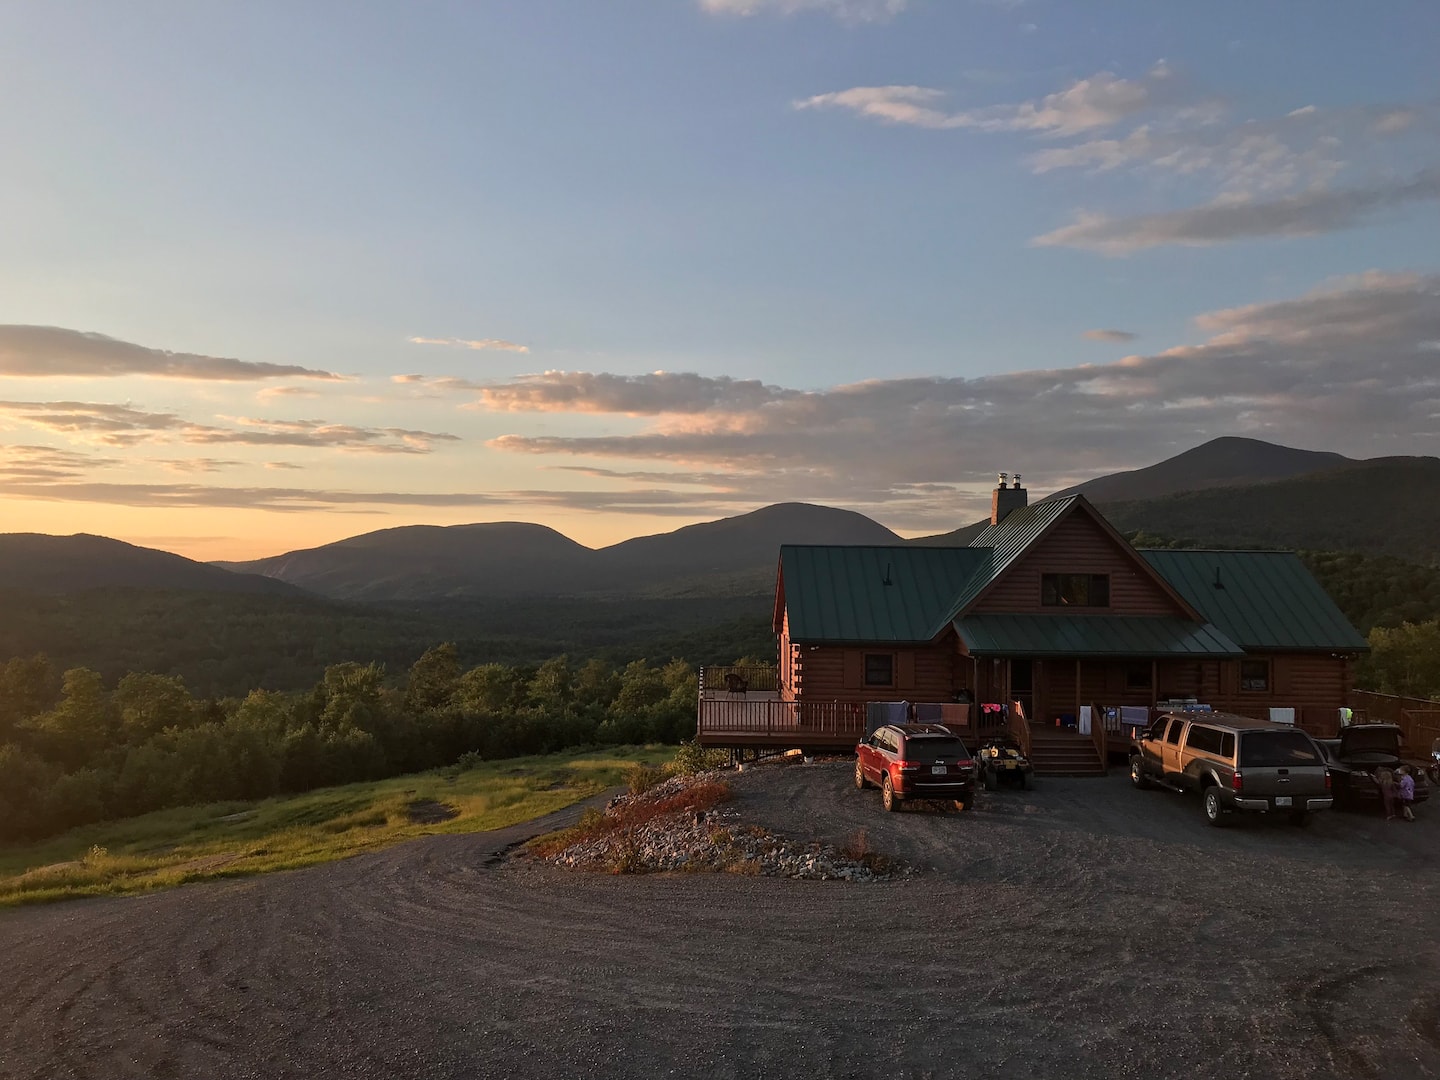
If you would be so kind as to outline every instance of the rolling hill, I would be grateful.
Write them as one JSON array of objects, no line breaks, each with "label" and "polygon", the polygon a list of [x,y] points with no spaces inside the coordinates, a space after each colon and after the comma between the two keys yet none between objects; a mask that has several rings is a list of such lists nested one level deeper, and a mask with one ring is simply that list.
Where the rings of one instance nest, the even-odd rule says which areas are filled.
[{"label": "rolling hill", "polygon": [[1398,457],[1371,459],[1283,480],[1190,492],[1149,499],[1102,503],[1099,508],[1121,532],[1143,531],[1158,536],[1224,547],[1272,547],[1335,551],[1353,551],[1392,556],[1423,564],[1440,562],[1440,459],[1429,457]]},{"label": "rolling hill", "polygon": [[215,565],[198,562],[171,553],[88,534],[62,536],[28,533],[0,534],[0,589],[21,589],[31,592],[55,594],[114,587],[192,591],[300,595],[300,590],[280,580],[250,573],[236,573]]},{"label": "rolling hill", "polygon": [[1357,463],[1337,453],[1300,450],[1243,437],[1221,437],[1148,467],[1106,475],[1055,493],[1052,499],[1081,493],[1094,503],[1099,504],[1150,499],[1220,487],[1240,486],[1290,478]]},{"label": "rolling hill", "polygon": [[407,603],[513,596],[668,597],[763,594],[771,590],[778,547],[783,543],[895,543],[898,535],[861,514],[828,507],[793,503],[772,505],[744,515],[689,526],[667,533],[635,538],[596,551],[543,526],[514,523],[406,527],[390,529],[261,560],[217,564],[234,571],[271,576],[332,598]]},{"label": "rolling hill", "polygon": [[363,601],[412,602],[460,598],[468,596],[561,595],[586,586],[596,572],[594,551],[545,526],[516,522],[496,522],[444,527],[424,525],[398,527],[355,536],[323,546],[247,562],[217,563],[228,570],[271,577],[331,598]]},{"label": "rolling hill", "polygon": [[[1248,438],[1230,436],[1217,438],[1148,467],[1102,476],[1044,497],[1059,498],[1081,493],[1104,510],[1123,502],[1134,519],[1144,519],[1149,501],[1221,488],[1243,487],[1362,464],[1337,453],[1301,450]],[[988,518],[943,534],[912,539],[910,543],[927,546],[965,546],[987,526]],[[1137,528],[1169,536],[1160,529],[1143,524]]]}]

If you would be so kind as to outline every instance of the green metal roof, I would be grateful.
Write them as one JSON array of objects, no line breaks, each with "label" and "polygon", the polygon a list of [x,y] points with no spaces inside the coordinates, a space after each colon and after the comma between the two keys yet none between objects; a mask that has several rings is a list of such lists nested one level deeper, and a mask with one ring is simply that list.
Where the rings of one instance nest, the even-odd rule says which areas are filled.
[{"label": "green metal roof", "polygon": [[974,601],[989,584],[996,579],[1047,529],[1075,503],[1080,496],[1071,496],[1061,499],[1047,499],[1011,512],[999,523],[988,526],[970,542],[970,548],[988,548],[992,553],[988,574],[978,575],[970,581],[964,592],[957,596],[949,611],[951,619]]},{"label": "green metal roof", "polygon": [[1213,624],[1198,624],[1181,617],[1140,617],[1101,615],[1032,615],[980,614],[956,620],[955,627],[971,653],[1031,656],[1129,657],[1240,656],[1244,651]]},{"label": "green metal roof", "polygon": [[786,545],[781,547],[780,566],[792,640],[807,642],[928,642],[947,626],[954,599],[976,574],[987,575],[990,551],[959,547]]},{"label": "green metal roof", "polygon": [[1288,552],[1151,549],[1139,553],[1198,611],[1246,649],[1329,649],[1350,651],[1367,649],[1367,644],[1296,555]]}]

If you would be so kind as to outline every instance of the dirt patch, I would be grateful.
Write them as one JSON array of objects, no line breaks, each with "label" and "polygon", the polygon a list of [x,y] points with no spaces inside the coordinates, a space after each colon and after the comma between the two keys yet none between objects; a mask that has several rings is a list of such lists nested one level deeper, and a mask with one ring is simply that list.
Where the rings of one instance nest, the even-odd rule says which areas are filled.
[{"label": "dirt patch", "polygon": [[244,857],[243,853],[237,852],[224,852],[198,858],[181,863],[169,869],[180,873],[203,872],[216,870],[235,862]]},{"label": "dirt patch", "polygon": [[438,824],[459,816],[459,810],[451,805],[432,800],[417,800],[408,804],[406,808],[407,817],[412,823],[421,824]]}]

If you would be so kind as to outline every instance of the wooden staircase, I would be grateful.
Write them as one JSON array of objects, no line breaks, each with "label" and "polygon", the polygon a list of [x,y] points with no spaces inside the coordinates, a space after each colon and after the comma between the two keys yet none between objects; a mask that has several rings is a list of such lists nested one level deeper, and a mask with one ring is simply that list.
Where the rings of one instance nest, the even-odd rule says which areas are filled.
[{"label": "wooden staircase", "polygon": [[1061,728],[1031,723],[1030,728],[1030,757],[1036,776],[1084,777],[1105,775],[1106,769],[1092,739]]}]

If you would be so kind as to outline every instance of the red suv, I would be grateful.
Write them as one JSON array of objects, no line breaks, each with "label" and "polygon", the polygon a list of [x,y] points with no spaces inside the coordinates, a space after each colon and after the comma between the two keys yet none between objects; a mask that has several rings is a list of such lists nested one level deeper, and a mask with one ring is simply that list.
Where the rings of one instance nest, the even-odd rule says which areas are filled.
[{"label": "red suv", "polygon": [[961,741],[948,727],[932,724],[908,724],[882,726],[858,744],[854,786],[859,790],[873,784],[881,788],[883,808],[887,811],[897,810],[902,801],[916,799],[954,800],[962,810],[972,805],[974,787],[972,758]]}]

